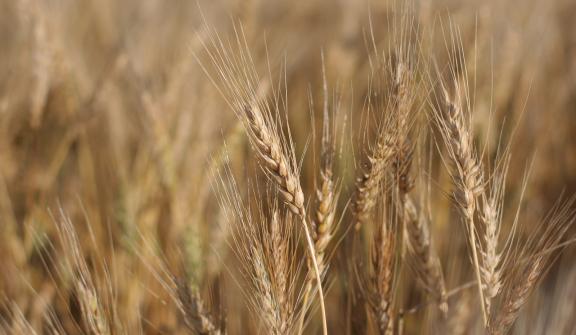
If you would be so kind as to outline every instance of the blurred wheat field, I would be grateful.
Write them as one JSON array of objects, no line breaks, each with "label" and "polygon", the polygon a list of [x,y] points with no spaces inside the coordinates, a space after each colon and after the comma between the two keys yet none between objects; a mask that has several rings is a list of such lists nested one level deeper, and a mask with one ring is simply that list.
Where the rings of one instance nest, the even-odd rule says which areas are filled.
[{"label": "blurred wheat field", "polygon": [[576,22],[576,2],[571,0],[439,1],[222,1],[2,0],[0,12],[0,334],[576,334],[576,226]]}]

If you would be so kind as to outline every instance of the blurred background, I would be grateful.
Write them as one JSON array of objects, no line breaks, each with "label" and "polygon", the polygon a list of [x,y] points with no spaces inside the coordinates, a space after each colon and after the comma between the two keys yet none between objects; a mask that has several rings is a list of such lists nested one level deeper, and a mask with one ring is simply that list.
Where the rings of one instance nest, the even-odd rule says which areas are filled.
[{"label": "blurred background", "polygon": [[[204,46],[206,24],[223,36],[233,36],[233,25],[240,22],[258,71],[284,72],[289,120],[298,158],[304,155],[302,182],[308,195],[313,193],[315,170],[310,148],[306,150],[311,130],[321,127],[322,57],[324,52],[327,84],[340,101],[341,110],[351,121],[339,167],[343,204],[350,198],[356,174],[354,155],[363,155],[360,114],[370,93],[371,33],[379,48],[386,49],[394,29],[392,17],[399,4],[390,1],[316,0],[303,1],[71,0],[0,0],[0,302],[0,320],[11,323],[13,302],[38,333],[49,333],[46,315],[53,315],[67,334],[84,333],[69,274],[59,266],[61,247],[56,223],[61,208],[72,221],[96,284],[109,283],[111,293],[101,302],[126,333],[165,334],[184,333],[175,308],[148,267],[160,256],[172,273],[185,273],[216,315],[225,315],[229,334],[247,334],[262,331],[237,288],[236,277],[221,208],[211,185],[210,167],[228,150],[232,169],[242,175],[258,175],[241,125],[197,60],[205,61]],[[499,141],[511,141],[513,156],[507,185],[511,199],[517,198],[526,169],[531,166],[523,229],[528,229],[564,194],[571,195],[576,191],[576,17],[575,0],[450,1],[414,1],[414,9],[421,29],[422,53],[441,62],[448,56],[443,30],[451,24],[459,28],[473,86],[474,132],[487,157],[495,156]],[[567,317],[576,310],[574,281],[576,277],[575,247],[567,248],[528,307],[543,311],[538,318],[520,318],[516,333],[545,333],[552,326],[575,330]],[[450,238],[457,220],[446,192],[451,181],[439,162],[433,168],[435,221],[433,232],[449,288],[471,279],[463,236]],[[340,285],[334,284],[327,297],[329,326],[334,334],[344,333]],[[405,328],[408,334],[440,333],[433,319],[420,313],[414,327]],[[475,309],[469,294],[456,295],[454,302]],[[337,255],[330,277],[337,283],[339,267]],[[406,306],[418,300],[407,293]],[[144,241],[152,241],[155,247],[146,249]],[[504,215],[514,217],[514,207]]]}]

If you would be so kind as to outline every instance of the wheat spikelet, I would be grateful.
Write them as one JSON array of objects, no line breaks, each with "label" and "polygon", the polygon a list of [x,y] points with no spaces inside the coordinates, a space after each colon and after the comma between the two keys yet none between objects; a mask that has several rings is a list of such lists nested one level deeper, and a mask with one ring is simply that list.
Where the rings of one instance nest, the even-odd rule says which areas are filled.
[{"label": "wheat spikelet", "polygon": [[268,227],[263,226],[262,237],[260,241],[253,240],[250,259],[254,274],[256,289],[260,298],[254,303],[258,304],[262,303],[261,310],[266,325],[273,334],[282,335],[290,333],[293,326],[295,307],[293,296],[294,290],[293,283],[296,273],[291,264],[289,258],[294,252],[294,246],[290,235],[293,224],[289,214],[283,219],[275,208],[272,213]]},{"label": "wheat spikelet", "polygon": [[282,321],[281,313],[279,309],[280,306],[274,296],[273,285],[265,264],[259,252],[255,250],[252,257],[252,261],[256,280],[256,291],[259,296],[259,300],[261,311],[261,316],[264,320],[266,325],[274,335],[280,335],[285,334],[285,325]]},{"label": "wheat spikelet", "polygon": [[[206,51],[216,69],[223,85],[228,91],[225,97],[235,113],[244,124],[250,142],[268,178],[274,182],[283,201],[291,212],[295,214],[301,222],[307,244],[309,261],[315,274],[319,296],[323,329],[323,333],[327,335],[327,325],[323,291],[321,280],[321,274],[316,257],[316,252],[308,224],[308,220],[304,203],[304,196],[299,178],[292,141],[284,137],[282,132],[278,130],[278,121],[274,119],[270,105],[264,97],[267,90],[266,80],[260,83],[244,38],[236,30],[236,40],[238,48],[238,55],[233,55],[232,51],[224,49],[222,42],[216,34],[217,41],[214,36],[210,37],[211,45],[215,51],[204,45]],[[274,112],[278,112],[278,107],[276,103]]]},{"label": "wheat spikelet", "polygon": [[86,283],[85,279],[78,279],[76,285],[77,289],[84,322],[93,334],[98,335],[106,335],[111,334],[101,307],[93,287],[90,287],[90,284]]},{"label": "wheat spikelet", "polygon": [[530,263],[526,272],[516,274],[519,280],[518,284],[509,291],[503,306],[499,309],[499,313],[495,316],[496,320],[490,327],[490,333],[496,335],[504,335],[516,319],[521,308],[522,308],[531,292],[536,285],[541,275],[544,268],[543,259],[540,257],[530,262]]},{"label": "wheat spikelet", "polygon": [[[315,214],[315,219],[311,220],[312,226],[312,238],[314,242],[316,255],[315,255],[320,273],[324,276],[327,266],[325,256],[328,246],[333,236],[335,227],[334,223],[336,207],[338,196],[335,190],[333,175],[334,145],[334,139],[331,135],[332,129],[330,125],[330,116],[328,110],[326,81],[324,77],[324,93],[325,97],[323,113],[323,127],[320,177],[320,185],[316,190],[316,198],[317,204]],[[316,278],[312,274],[308,277],[305,289],[303,301],[304,307],[307,304]],[[302,312],[298,334],[302,334],[305,313]]]},{"label": "wheat spikelet", "polygon": [[380,184],[384,178],[385,172],[395,154],[405,149],[405,143],[408,124],[408,115],[412,103],[411,92],[409,92],[410,75],[405,63],[401,61],[398,61],[390,95],[390,100],[391,106],[388,114],[386,115],[382,125],[379,130],[376,143],[368,157],[368,163],[366,169],[357,181],[357,185],[353,207],[356,221],[355,229],[359,230],[361,226],[369,217],[372,210],[375,206]]},{"label": "wheat spikelet", "polygon": [[185,280],[175,280],[176,286],[176,293],[183,317],[187,327],[201,335],[220,335],[222,333],[215,325],[207,311],[205,309],[203,301],[197,294],[193,294]]},{"label": "wheat spikelet", "polygon": [[275,183],[278,187],[279,192],[288,208],[293,213],[299,218],[303,225],[309,253],[309,261],[312,266],[311,269],[315,274],[316,280],[316,284],[319,290],[324,332],[327,332],[326,320],[321,279],[321,271],[317,259],[317,252],[307,225],[307,220],[306,211],[304,207],[304,196],[297,175],[282,149],[280,137],[270,129],[274,129],[265,123],[265,119],[258,109],[250,108],[245,109],[246,120],[249,127],[250,138],[256,149],[268,175]]},{"label": "wheat spikelet", "polygon": [[330,169],[327,169],[321,172],[321,185],[317,193],[318,206],[316,210],[316,220],[314,222],[313,238],[315,243],[316,255],[321,272],[323,273],[326,267],[325,260],[325,254],[327,247],[333,236],[336,198],[332,178],[332,173]]},{"label": "wheat spikelet", "polygon": [[375,206],[380,184],[386,169],[394,152],[395,136],[389,133],[388,127],[383,127],[379,134],[376,145],[372,153],[368,159],[367,169],[357,181],[356,195],[353,206],[356,223],[354,229],[359,230],[361,226],[369,217],[371,211]]},{"label": "wheat spikelet", "polygon": [[501,275],[499,267],[501,255],[497,251],[497,241],[498,237],[496,219],[497,214],[494,204],[490,201],[483,207],[484,215],[483,220],[487,223],[486,228],[486,232],[484,235],[485,247],[485,251],[482,252],[482,265],[481,267],[483,280],[485,288],[485,305],[488,311],[490,311],[491,305],[491,300],[497,296],[501,287],[500,279]]},{"label": "wheat spikelet", "polygon": [[290,305],[289,288],[289,278],[290,272],[288,256],[291,252],[287,237],[279,226],[286,222],[280,221],[278,212],[274,210],[270,224],[270,242],[271,240],[270,251],[275,265],[271,269],[276,297],[279,307],[279,317],[277,321],[279,325],[279,334],[286,334],[289,326],[289,321],[292,317],[293,310]]},{"label": "wheat spikelet", "polygon": [[495,299],[500,292],[502,286],[501,277],[502,254],[500,253],[498,244],[502,215],[503,198],[504,192],[503,186],[509,159],[506,159],[503,170],[499,175],[495,175],[491,181],[492,187],[491,192],[489,196],[483,195],[482,212],[481,217],[484,229],[482,236],[483,245],[481,252],[481,271],[485,295],[484,299],[489,318],[492,305],[492,300]]},{"label": "wheat spikelet", "polygon": [[76,290],[82,316],[86,328],[96,335],[106,335],[111,334],[111,329],[94,284],[91,273],[82,254],[78,238],[71,220],[67,217],[62,208],[60,208],[60,220],[56,220],[58,233],[62,243],[64,250],[66,250],[65,261],[67,266],[75,272],[74,285]]},{"label": "wheat spikelet", "polygon": [[571,208],[576,200],[572,198],[565,202],[558,202],[541,221],[540,226],[541,228],[534,232],[530,239],[519,252],[520,261],[511,260],[514,263],[507,263],[505,268],[507,271],[505,283],[503,287],[503,294],[500,305],[494,306],[488,328],[491,334],[499,335],[504,334],[510,329],[530,295],[549,268],[555,257],[555,250],[562,246],[560,242],[576,218],[576,211]]},{"label": "wheat spikelet", "polygon": [[[232,234],[233,242],[233,249],[242,267],[242,273],[249,287],[247,298],[250,303],[250,309],[262,322],[264,327],[272,334],[283,335],[293,333],[295,326],[295,322],[298,309],[298,294],[302,288],[302,282],[299,280],[302,262],[294,259],[298,246],[294,232],[298,219],[290,210],[280,211],[274,197],[266,196],[257,193],[249,195],[249,201],[245,203],[240,197],[234,178],[230,175],[230,180],[226,182],[222,180],[224,188],[221,194],[223,203],[231,210],[229,218],[236,226]],[[261,199],[269,199],[267,203]]]},{"label": "wheat spikelet", "polygon": [[415,205],[409,194],[414,187],[414,183],[410,175],[411,166],[413,161],[414,147],[410,138],[414,115],[413,106],[417,88],[414,82],[414,74],[409,65],[411,61],[408,54],[409,46],[404,50],[400,50],[395,72],[394,88],[398,106],[397,128],[398,138],[395,150],[393,165],[394,176],[397,187],[402,225],[402,233],[406,232],[406,238],[415,256],[415,266],[421,281],[426,289],[437,301],[441,310],[446,313],[448,308],[444,280],[439,260],[432,249],[429,230],[426,221],[419,215]]},{"label": "wheat spikelet", "polygon": [[392,333],[393,329],[392,300],[392,293],[393,285],[395,238],[389,228],[382,225],[378,230],[373,247],[371,260],[372,266],[371,283],[371,295],[370,306],[378,327],[379,333],[383,335]]},{"label": "wheat spikelet", "polygon": [[280,193],[287,207],[295,214],[300,217],[305,218],[306,214],[304,206],[304,195],[296,173],[293,169],[291,164],[284,153],[280,137],[276,135],[266,123],[262,113],[257,107],[245,107],[245,114],[247,123],[249,127],[249,132],[250,138],[267,173],[272,180],[276,182]]},{"label": "wheat spikelet", "polygon": [[331,127],[331,117],[329,111],[327,86],[325,74],[323,74],[323,81],[324,99],[321,156],[320,185],[316,191],[316,196],[317,204],[315,214],[315,220],[312,220],[312,236],[315,244],[317,261],[322,274],[326,266],[324,257],[328,245],[332,238],[335,229],[334,224],[336,205],[338,199],[338,195],[335,190],[333,172],[333,166],[335,146],[334,129],[334,123]]},{"label": "wheat spikelet", "polygon": [[430,234],[427,221],[418,212],[411,198],[407,197],[404,204],[404,214],[406,217],[407,238],[414,256],[415,267],[420,280],[429,293],[438,302],[440,310],[445,314],[448,308],[445,284],[440,261],[432,248]]}]

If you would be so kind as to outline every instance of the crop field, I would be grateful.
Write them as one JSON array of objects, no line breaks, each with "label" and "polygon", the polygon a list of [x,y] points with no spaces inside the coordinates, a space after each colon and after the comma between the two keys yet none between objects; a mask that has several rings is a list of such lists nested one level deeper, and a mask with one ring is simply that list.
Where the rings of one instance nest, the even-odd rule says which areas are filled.
[{"label": "crop field", "polygon": [[576,19],[576,0],[409,0],[170,0],[0,0],[0,335],[261,334],[283,335],[538,334],[576,335]]}]

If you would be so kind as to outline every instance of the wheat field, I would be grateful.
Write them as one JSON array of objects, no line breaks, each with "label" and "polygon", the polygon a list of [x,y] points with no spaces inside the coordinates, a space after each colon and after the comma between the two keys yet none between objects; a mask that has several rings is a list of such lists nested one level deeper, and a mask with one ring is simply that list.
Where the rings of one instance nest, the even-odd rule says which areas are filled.
[{"label": "wheat field", "polygon": [[324,334],[576,334],[576,25],[574,0],[425,0],[397,1],[311,0],[307,1],[209,0],[0,0],[0,334],[205,334]]}]

